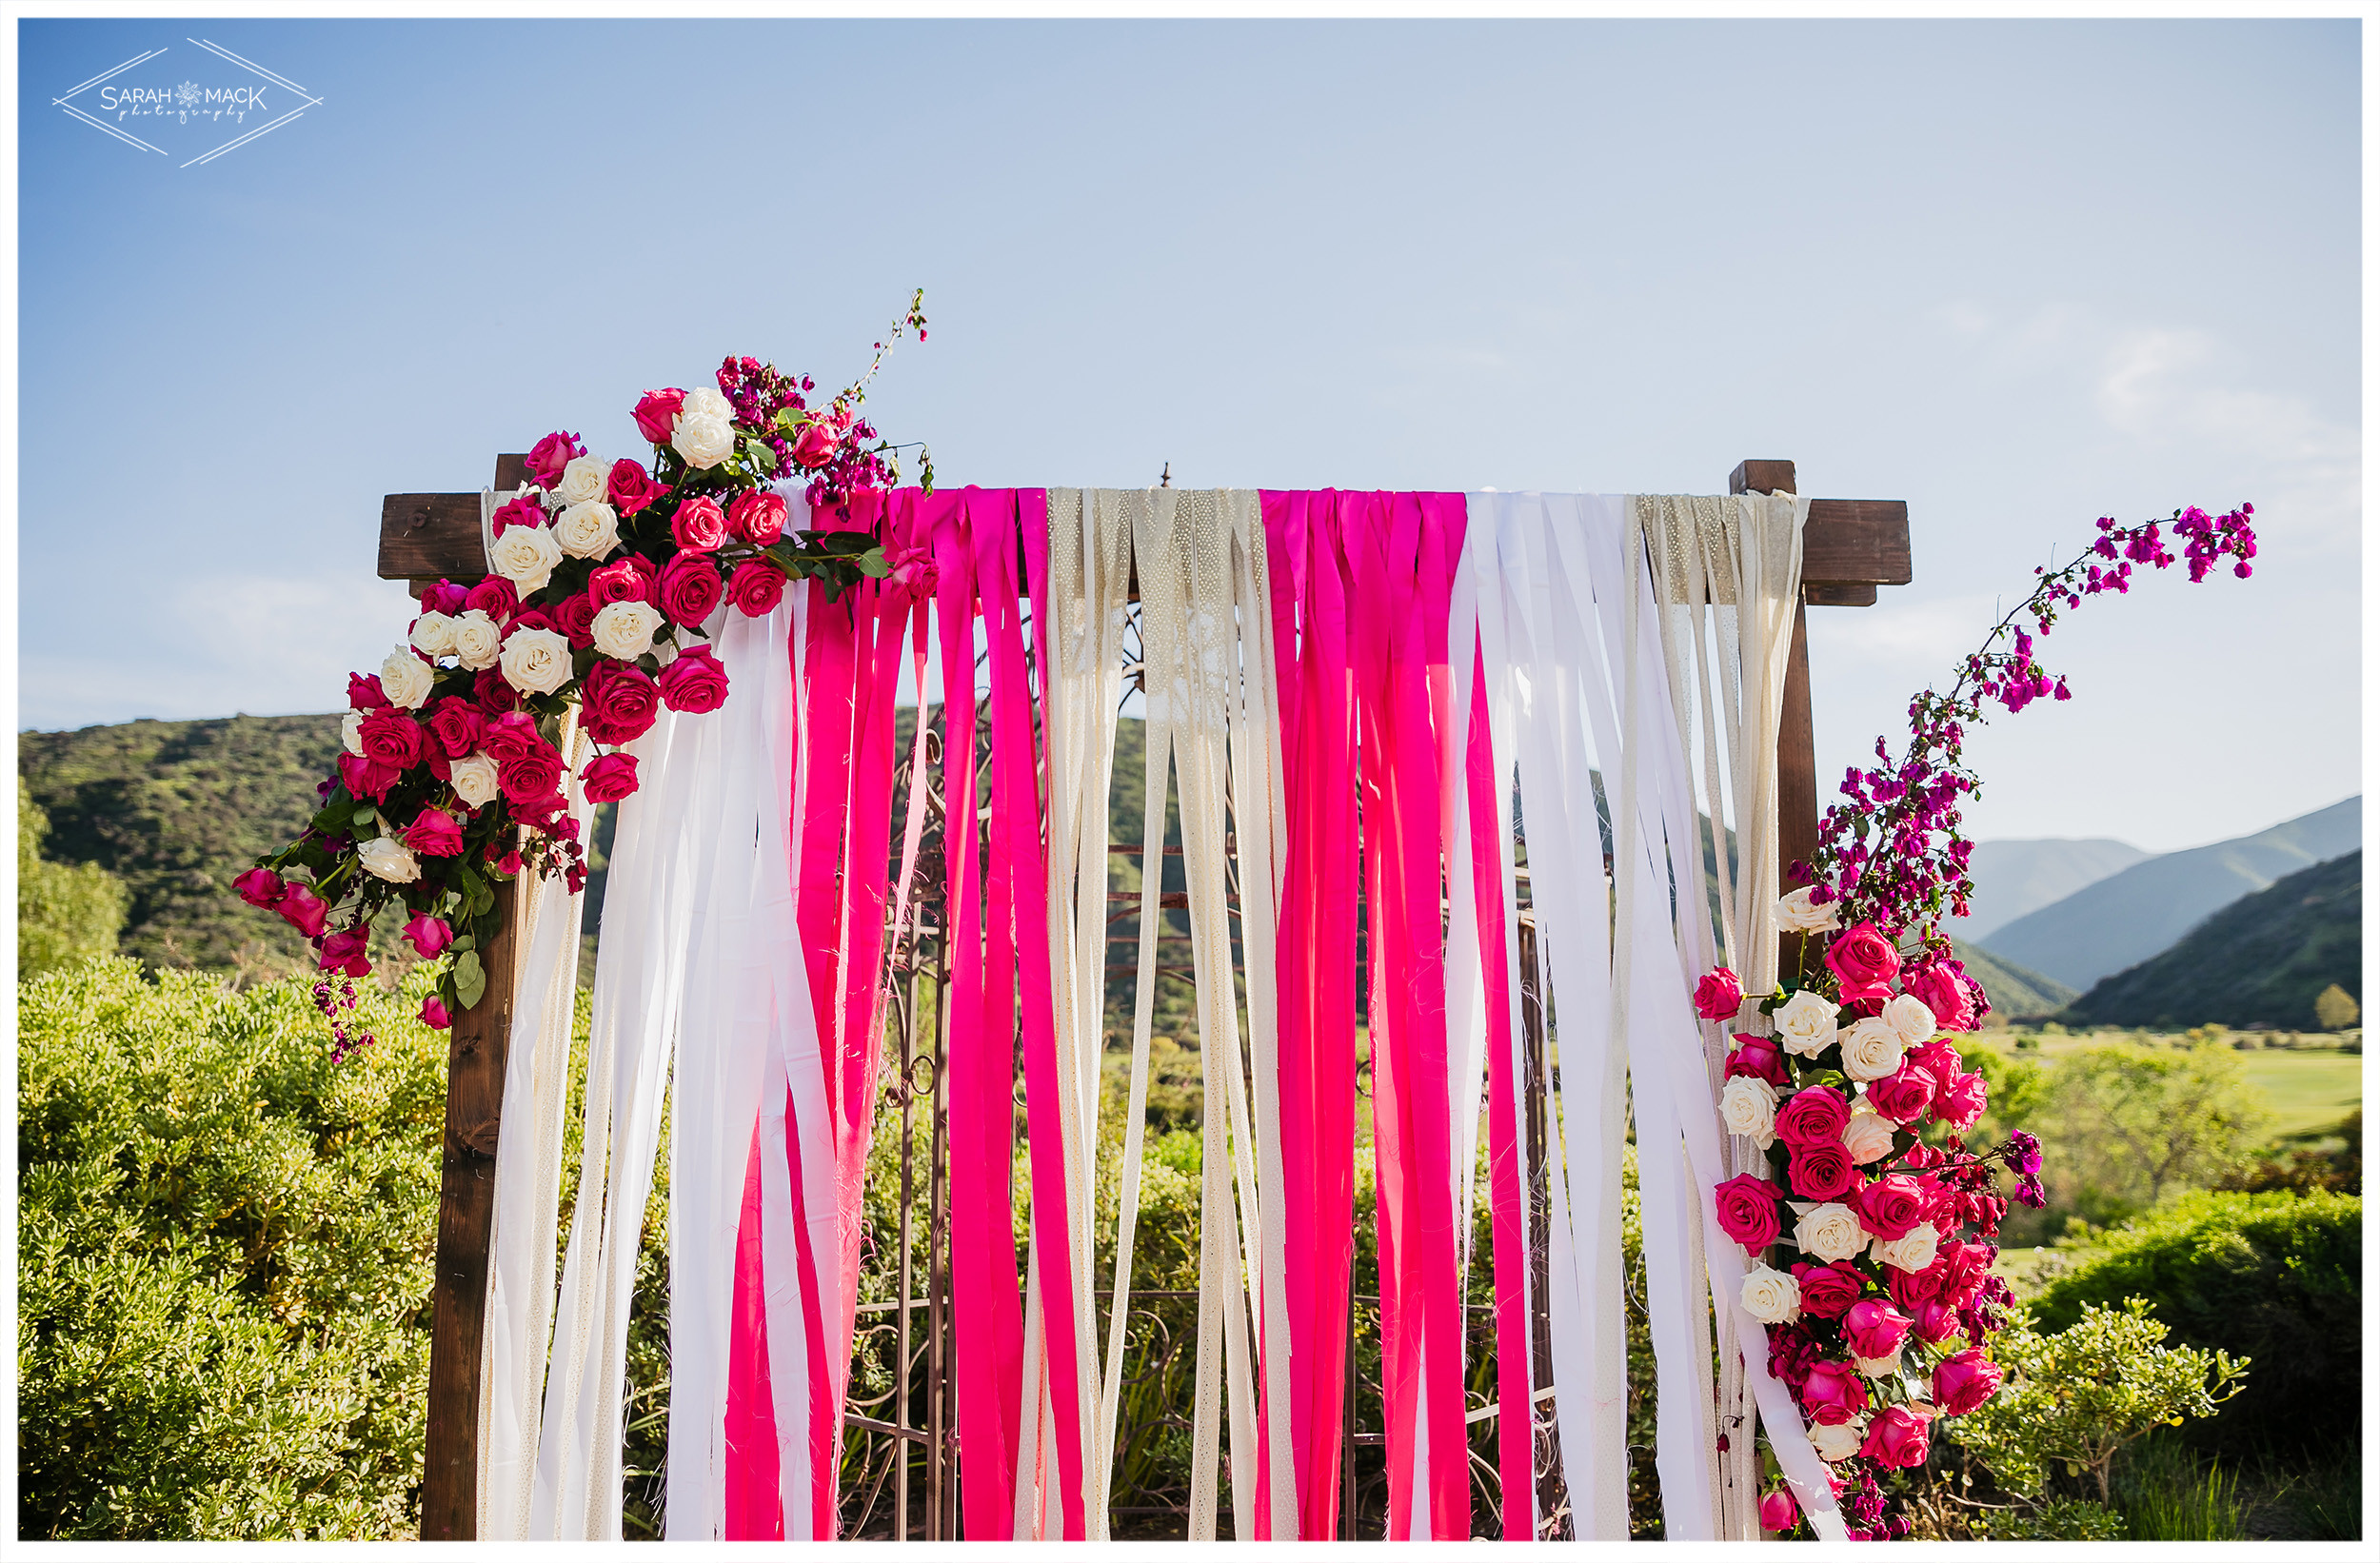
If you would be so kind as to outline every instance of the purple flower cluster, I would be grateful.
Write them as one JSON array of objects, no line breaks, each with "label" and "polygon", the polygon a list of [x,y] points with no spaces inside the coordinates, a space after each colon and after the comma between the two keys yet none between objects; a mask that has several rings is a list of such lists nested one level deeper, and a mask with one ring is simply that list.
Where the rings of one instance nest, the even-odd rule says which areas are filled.
[{"label": "purple flower cluster", "polygon": [[[2172,534],[2182,542],[2182,555],[2173,554],[2159,522],[2126,527],[2101,517],[2093,545],[2056,570],[2038,569],[2032,595],[1994,625],[1979,650],[1967,658],[1950,693],[1923,690],[1909,703],[1911,741],[1897,761],[1879,736],[1874,768],[1847,770],[1840,801],[1826,813],[1814,861],[1793,864],[1794,878],[1814,887],[1814,901],[1837,903],[1842,922],[1871,921],[1900,939],[1915,939],[1917,959],[1946,960],[1951,950],[1942,920],[1967,915],[1973,886],[1969,867],[1973,846],[1961,832],[1963,801],[1978,790],[1979,778],[1962,762],[1968,726],[1984,722],[1987,701],[2013,714],[2038,699],[2071,699],[2066,680],[2046,670],[2035,658],[2035,636],[2048,637],[2062,611],[2078,607],[2086,597],[2127,590],[2135,567],[2164,569],[2186,560],[2191,581],[2203,581],[2225,557],[2235,561],[2233,574],[2248,577],[2256,549],[2251,504],[2217,517],[2192,505],[2171,518]],[[1989,1011],[1979,985],[1962,977],[1973,993],[1977,1019]]]},{"label": "purple flower cluster", "polygon": [[350,1050],[372,1046],[377,1039],[369,1032],[351,1032],[347,1025],[344,1012],[353,1012],[358,1001],[352,979],[341,974],[334,989],[329,973],[325,973],[312,986],[311,997],[316,1008],[329,1022],[333,1039],[331,1060],[334,1064],[344,1061]]}]

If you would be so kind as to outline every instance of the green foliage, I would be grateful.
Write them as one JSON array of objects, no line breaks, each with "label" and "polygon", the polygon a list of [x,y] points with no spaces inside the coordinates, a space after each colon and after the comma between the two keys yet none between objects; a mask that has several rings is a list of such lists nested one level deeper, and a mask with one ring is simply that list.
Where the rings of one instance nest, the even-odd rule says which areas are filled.
[{"label": "green foliage", "polygon": [[54,829],[49,851],[65,861],[96,862],[126,880],[131,900],[121,949],[151,966],[187,965],[276,975],[310,966],[304,940],[280,920],[244,905],[231,891],[234,877],[299,833],[315,811],[317,782],[330,773],[340,743],[337,715],[148,722],[19,736],[21,794],[47,809]]},{"label": "green foliage", "polygon": [[2334,981],[2316,996],[2313,1006],[2316,1022],[2325,1031],[2338,1031],[2355,1025],[2360,1017],[2360,1007],[2355,998]]},{"label": "green foliage", "polygon": [[2132,1446],[2118,1463],[2114,1486],[2117,1506],[2125,1519],[2125,1539],[2136,1541],[2245,1540],[2245,1506],[2236,1476],[2215,1462],[2203,1463],[2186,1445],[2174,1436],[2153,1434]]},{"label": "green foliage", "polygon": [[2052,1497],[2036,1505],[2022,1505],[1991,1511],[1985,1530],[1989,1539],[2014,1541],[2100,1541],[2124,1539],[2125,1520],[2122,1514],[2103,1504],[2084,1498]]},{"label": "green foliage", "polygon": [[2075,1323],[2053,1334],[2041,1334],[2023,1319],[1999,1335],[1993,1352],[2007,1376],[2000,1393],[1975,1412],[1945,1423],[1947,1434],[1989,1467],[2003,1488],[2028,1497],[2040,1497],[2056,1470],[2090,1482],[2102,1505],[2109,1501],[2113,1460],[2124,1448],[2160,1426],[2209,1415],[2236,1391],[2249,1365],[2223,1353],[2164,1344],[2169,1329],[2136,1297],[2114,1309],[2088,1303]]},{"label": "green foliage", "polygon": [[420,997],[364,992],[358,1016],[380,1039],[344,1066],[329,1063],[321,1020],[297,983],[234,993],[216,980],[169,970],[148,980],[134,960],[112,959],[56,973],[20,985],[19,1524],[28,1536],[125,1539],[409,1537],[418,1513],[446,1039],[402,1016]]},{"label": "green foliage", "polygon": [[2332,1195],[2200,1193],[2184,1197],[2122,1230],[2102,1234],[2076,1250],[2074,1266],[2047,1286],[2033,1306],[2045,1328],[2070,1327],[2091,1307],[2137,1296],[2177,1340],[2203,1350],[2223,1350],[2256,1363],[2256,1373],[2237,1404],[2211,1428],[2193,1431],[2193,1442],[2240,1450],[2322,1451],[2357,1435],[2361,1379],[2361,1198]]},{"label": "green foliage", "polygon": [[2246,1028],[2331,1026],[2317,1019],[2317,998],[2334,986],[2352,1004],[2362,978],[2361,855],[2357,850],[2291,874],[2216,911],[2161,954],[2102,979],[2065,1012],[2069,1021],[2175,1027],[2215,1022]]},{"label": "green foliage", "polygon": [[50,861],[43,856],[43,843],[50,828],[48,815],[29,797],[19,799],[18,955],[20,979],[83,960],[114,954],[127,917],[128,896],[124,881],[96,863],[67,864]]},{"label": "green foliage", "polygon": [[2026,1125],[2041,1136],[2044,1148],[2043,1179],[2053,1207],[2105,1225],[2153,1207],[2170,1193],[2207,1185],[2240,1165],[2271,1118],[2258,1093],[2249,1084],[2235,1051],[2211,1043],[2182,1051],[2101,1042],[2059,1058]]}]

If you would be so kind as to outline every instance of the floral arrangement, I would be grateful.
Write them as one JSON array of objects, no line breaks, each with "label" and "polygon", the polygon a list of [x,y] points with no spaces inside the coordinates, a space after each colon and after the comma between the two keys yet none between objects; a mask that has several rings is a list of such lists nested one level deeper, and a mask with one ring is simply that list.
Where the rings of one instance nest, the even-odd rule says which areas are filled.
[{"label": "floral arrangement", "polygon": [[[2020,1130],[1982,1153],[1963,1142],[1989,1106],[1984,1076],[1969,1070],[1953,1038],[1978,1028],[1990,1006],[1981,987],[1954,956],[1942,919],[1966,915],[1973,886],[1959,804],[1980,785],[1962,761],[1964,734],[1994,702],[2009,712],[2072,692],[2035,660],[2035,642],[2087,597],[2127,590],[2135,566],[2164,569],[2178,562],[2157,522],[2126,527],[2103,517],[2093,547],[2057,570],[2038,570],[2032,595],[1995,625],[1946,695],[1927,689],[1910,702],[1912,741],[1897,761],[1879,737],[1875,769],[1852,769],[1822,823],[1815,861],[1792,865],[1799,885],[1778,902],[1778,925],[1799,940],[1788,976],[1758,1003],[1775,1035],[1735,1034],[1718,1107],[1728,1131],[1765,1152],[1770,1172],[1734,1177],[1716,1188],[1717,1220],[1754,1260],[1740,1301],[1766,1328],[1770,1370],[1795,1394],[1816,1451],[1829,1464],[1854,1539],[1899,1538],[1911,1525],[1889,1510],[1879,1476],[1926,1463],[1933,1419],[1968,1415],[1993,1398],[2003,1378],[1991,1340],[2009,1319],[2013,1295],[1993,1270],[2008,1201],[1998,1192],[2001,1168],[2014,1173],[2017,1201],[2041,1205],[2039,1141]],[[2249,505],[2215,518],[2193,506],[2170,520],[2194,583],[2229,558],[2244,579],[2257,549]],[[1735,974],[1722,967],[1700,979],[1694,1001],[1705,1020],[1734,1021],[1745,998]],[[1762,1527],[1790,1532],[1799,1521],[1791,1494],[1778,1489],[1763,1498]]]},{"label": "floral arrangement", "polygon": [[[722,608],[755,617],[775,609],[790,578],[817,579],[829,600],[857,580],[892,574],[880,540],[864,530],[793,530],[778,484],[805,476],[808,505],[848,514],[851,494],[899,485],[898,451],[859,412],[871,378],[908,329],[926,337],[921,289],[861,377],[820,409],[807,401],[815,383],[747,357],[724,360],[713,388],[646,390],[631,414],[652,460],[596,458],[574,432],[550,432],[528,452],[525,485],[493,512],[489,575],[470,586],[442,579],[422,593],[420,613],[374,675],[350,675],[342,756],[305,834],[237,879],[238,895],[295,925],[320,954],[314,999],[331,1024],[334,1058],[374,1039],[347,1028],[375,919],[393,902],[409,914],[403,936],[421,959],[453,958],[420,1018],[437,1028],[481,999],[486,977],[477,953],[495,933],[496,883],[562,872],[573,893],[584,885],[584,846],[564,797],[565,721],[573,711],[590,753],[578,777],[588,802],[613,801],[637,790],[636,760],[620,747],[649,730],[662,709],[704,714],[724,703],[729,683],[703,627]],[[922,485],[932,488],[931,454],[922,454]]]}]

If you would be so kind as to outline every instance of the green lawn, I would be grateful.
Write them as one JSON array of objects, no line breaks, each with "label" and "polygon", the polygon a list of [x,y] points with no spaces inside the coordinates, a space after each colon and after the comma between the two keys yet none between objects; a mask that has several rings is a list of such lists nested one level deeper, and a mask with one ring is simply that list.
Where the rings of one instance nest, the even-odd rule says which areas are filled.
[{"label": "green lawn", "polygon": [[2282,1138],[2320,1133],[2360,1108],[2363,1060],[2360,1057],[2334,1052],[2291,1051],[2257,1051],[2239,1056],[2250,1080],[2264,1092],[2275,1116],[2274,1136]]}]

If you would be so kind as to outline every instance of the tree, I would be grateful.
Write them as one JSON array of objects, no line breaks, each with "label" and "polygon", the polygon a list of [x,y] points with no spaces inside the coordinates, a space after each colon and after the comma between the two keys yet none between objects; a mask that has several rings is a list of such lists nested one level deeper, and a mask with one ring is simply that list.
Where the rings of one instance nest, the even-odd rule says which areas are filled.
[{"label": "tree", "polygon": [[94,958],[114,955],[127,916],[129,899],[124,881],[95,863],[65,864],[48,861],[41,851],[50,830],[48,814],[29,798],[19,798],[19,979]]},{"label": "tree", "polygon": [[2146,1300],[2129,1297],[2120,1308],[2086,1304],[2079,1322],[2054,1335],[2038,1335],[2026,1320],[2007,1330],[1994,1341],[1993,1354],[2008,1377],[1998,1395],[1973,1413],[1945,1424],[1950,1436],[1974,1454],[2009,1491],[2033,1498],[2042,1496],[2053,1465],[2063,1464],[2069,1474],[2093,1482],[2100,1505],[2110,1501],[2111,1473],[2117,1453],[2157,1427],[2212,1415],[2219,1404],[2241,1390],[2249,1363],[2224,1353],[2164,1345],[2168,1326],[2149,1314]]},{"label": "tree", "polygon": [[2313,1004],[2318,1024],[2325,1030],[2339,1031],[2353,1025],[2359,1020],[2360,1009],[2358,1001],[2337,983],[2331,983],[2319,994]]},{"label": "tree", "polygon": [[2218,1045],[2200,1045],[2182,1052],[2109,1042],[2085,1048],[2064,1059],[2051,1078],[2041,1134],[2051,1157],[2045,1175],[2053,1203],[2105,1221],[2154,1206],[2172,1191],[2209,1184],[2236,1167],[2270,1119],[2260,1093],[2248,1082],[2235,1052]]}]

